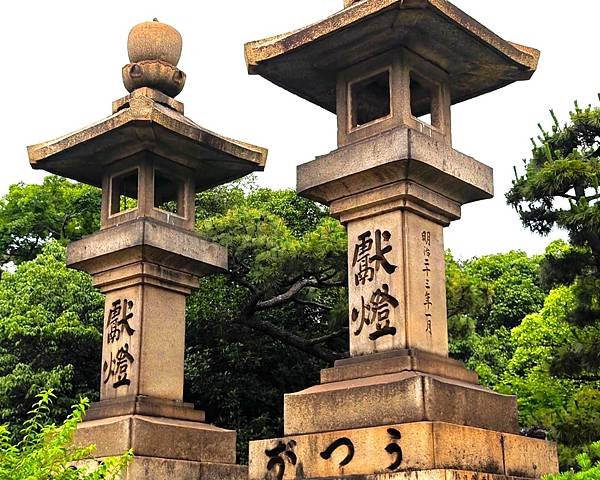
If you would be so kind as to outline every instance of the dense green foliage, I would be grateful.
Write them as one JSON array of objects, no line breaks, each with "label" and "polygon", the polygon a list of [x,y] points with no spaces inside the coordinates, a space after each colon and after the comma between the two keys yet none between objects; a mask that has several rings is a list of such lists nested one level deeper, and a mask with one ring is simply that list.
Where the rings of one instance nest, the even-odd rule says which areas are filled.
[{"label": "dense green foliage", "polygon": [[101,190],[85,185],[71,182],[63,178],[55,176],[47,176],[41,185],[20,183],[11,186],[9,192],[0,201],[0,265],[12,262],[18,264],[25,261],[34,259],[41,251],[45,243],[51,240],[65,242],[78,239],[99,229]]},{"label": "dense green foliage", "polygon": [[[238,430],[239,454],[245,459],[248,439],[280,434],[282,415],[282,392],[296,391],[318,381],[318,371],[345,351],[347,340],[345,285],[346,235],[340,224],[327,216],[323,209],[289,191],[274,192],[266,189],[253,189],[245,196],[240,187],[205,192],[200,196],[198,229],[201,234],[229,248],[230,274],[202,279],[200,290],[188,301],[187,328],[186,381],[188,398],[207,411],[212,422]],[[213,209],[212,215],[208,214],[206,205]]]},{"label": "dense green foliage", "polygon": [[486,256],[459,263],[447,253],[447,287],[450,345],[453,356],[464,361],[479,374],[484,384],[492,386],[498,383],[514,351],[510,338],[510,330],[517,326],[526,315],[537,311],[542,307],[546,292],[541,288],[539,279],[540,257],[529,257],[523,252],[512,251],[507,253]]},{"label": "dense green foliage", "polygon": [[557,475],[551,475],[544,477],[544,480],[596,480],[600,479],[600,442],[595,442],[575,456],[576,461],[577,471],[573,469]]},{"label": "dense green foliage", "polygon": [[[189,298],[186,319],[185,398],[206,411],[209,421],[238,430],[240,460],[245,460],[248,439],[281,435],[282,395],[318,383],[318,371],[347,351],[346,236],[344,229],[321,207],[288,191],[261,190],[248,181],[214,189],[197,196],[197,231],[205,237],[228,246],[230,268],[227,274],[203,278],[199,290]],[[529,257],[524,252],[510,252],[458,262],[447,253],[447,289],[451,353],[479,373],[482,383],[501,392],[518,394],[522,426],[543,428],[560,443],[563,466],[577,467],[574,455],[600,437],[600,386],[593,375],[568,376],[556,368],[566,353],[588,337],[590,325],[573,322],[573,314],[581,305],[577,276],[562,274],[569,268],[575,268],[589,249],[555,241],[543,256]],[[18,266],[0,278],[0,421],[22,422],[41,388],[54,388],[58,398],[51,414],[55,420],[65,418],[81,394],[94,398],[98,385],[103,300],[86,274],[66,269],[62,241],[48,242],[53,236],[40,236],[39,253],[32,259],[9,257]],[[19,232],[0,218],[0,227],[20,245]],[[24,200],[20,205],[24,212],[35,209]],[[58,188],[51,180],[42,188]],[[63,187],[70,192],[74,184],[65,183]],[[73,216],[73,225],[85,224]],[[86,229],[79,228],[73,238]]]},{"label": "dense green foliage", "polygon": [[45,245],[42,251],[34,260],[22,263],[14,273],[5,273],[0,282],[0,422],[16,423],[23,418],[31,406],[35,396],[42,388],[53,388],[58,397],[57,403],[53,411],[63,418],[81,394],[95,399],[99,381],[98,359],[100,354],[103,296],[92,287],[91,279],[88,275],[65,268],[65,248],[56,242]]},{"label": "dense green foliage", "polygon": [[555,227],[568,231],[572,247],[556,252],[548,258],[544,269],[548,283],[574,284],[574,294],[578,301],[569,315],[570,321],[584,328],[572,344],[565,346],[553,363],[553,370],[566,376],[585,379],[600,378],[600,354],[597,346],[600,340],[600,107],[589,106],[583,110],[576,104],[568,123],[561,125],[553,112],[553,123],[551,131],[545,131],[540,124],[541,135],[534,141],[531,158],[525,161],[525,172],[517,176],[507,197],[508,202],[515,207],[524,225],[536,233],[547,234]]},{"label": "dense green foliage", "polygon": [[83,399],[78,402],[61,425],[54,424],[51,419],[52,399],[56,397],[51,390],[37,395],[37,401],[21,426],[16,427],[16,433],[6,425],[0,426],[0,480],[117,480],[126,467],[132,456],[131,452],[126,452],[121,458],[105,458],[101,463],[93,461],[81,462],[94,454],[95,446],[79,447],[73,445],[73,438],[77,425],[81,422],[89,403],[87,399]]}]

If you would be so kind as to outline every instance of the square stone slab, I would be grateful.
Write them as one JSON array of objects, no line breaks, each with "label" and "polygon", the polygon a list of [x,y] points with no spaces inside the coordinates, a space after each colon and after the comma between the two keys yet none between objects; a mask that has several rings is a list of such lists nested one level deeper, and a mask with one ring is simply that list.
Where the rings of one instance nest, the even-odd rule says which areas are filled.
[{"label": "square stone slab", "polygon": [[82,446],[93,444],[97,447],[93,453],[94,457],[118,456],[132,448],[136,456],[202,462],[234,464],[236,459],[236,432],[224,429],[205,423],[137,415],[122,416],[83,422],[78,428],[75,437],[75,443]]},{"label": "square stone slab", "polygon": [[510,433],[519,433],[516,397],[498,394],[481,386],[412,371],[403,372],[324,384],[311,387],[303,391],[284,395],[284,435],[294,435],[379,426],[394,424],[428,421],[444,422]]},{"label": "square stone slab", "polygon": [[255,441],[250,443],[249,480],[260,480],[274,478],[292,479],[303,478],[333,478],[369,475],[396,475],[401,471],[418,471],[421,479],[421,472],[436,469],[469,470],[487,474],[519,476],[525,478],[535,478],[558,471],[556,445],[549,442],[487,430],[435,422],[423,422],[380,427],[330,432],[317,434],[288,436],[282,439]]},{"label": "square stone slab", "polygon": [[[168,277],[168,269],[185,274],[196,276],[214,273],[221,273],[227,269],[227,248],[205,240],[193,232],[175,227],[149,218],[142,218],[111,227],[69,244],[67,251],[67,263],[69,267],[86,271],[96,276],[95,285],[114,282],[124,276],[131,277],[147,274],[158,277]],[[160,271],[154,272],[143,271],[137,272],[132,271],[125,274],[115,269],[130,268],[137,263],[161,265]],[[196,279],[183,278],[171,279],[180,283],[196,283]]]},{"label": "square stone slab", "polygon": [[395,350],[388,352],[354,357],[335,361],[335,367],[321,370],[320,375],[322,384],[408,371],[412,371],[431,374],[453,380],[461,381],[474,384],[478,384],[478,374],[466,368],[462,362],[453,359],[415,350]]}]

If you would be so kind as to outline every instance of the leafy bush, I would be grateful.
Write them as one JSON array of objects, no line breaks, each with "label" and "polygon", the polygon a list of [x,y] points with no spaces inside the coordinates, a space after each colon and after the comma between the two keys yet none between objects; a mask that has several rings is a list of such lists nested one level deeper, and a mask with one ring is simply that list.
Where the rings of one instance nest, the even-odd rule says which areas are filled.
[{"label": "leafy bush", "polygon": [[93,452],[96,446],[81,448],[73,445],[73,437],[78,425],[81,421],[89,404],[88,399],[83,399],[73,407],[72,412],[60,426],[50,422],[52,401],[55,397],[51,389],[36,395],[38,399],[24,424],[18,429],[17,434],[12,433],[8,425],[0,425],[0,480],[116,480],[124,470],[132,457],[132,452],[127,452],[122,457],[110,458],[101,461],[85,461]]},{"label": "leafy bush", "polygon": [[545,476],[544,480],[600,480],[600,441],[596,441],[583,450],[584,451],[576,455],[577,468],[560,474]]}]

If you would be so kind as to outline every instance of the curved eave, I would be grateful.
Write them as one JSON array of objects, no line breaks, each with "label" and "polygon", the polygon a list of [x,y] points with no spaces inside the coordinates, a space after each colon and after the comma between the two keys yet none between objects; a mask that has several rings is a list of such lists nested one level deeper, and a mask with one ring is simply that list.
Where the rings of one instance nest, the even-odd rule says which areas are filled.
[{"label": "curved eave", "polygon": [[[421,33],[436,33],[438,25],[443,25],[467,46],[472,49],[485,50],[494,63],[477,64],[482,61],[477,58],[464,58],[465,70],[452,72],[452,68],[460,69],[449,55],[461,55],[443,46],[428,46],[428,34],[412,41],[423,50],[416,52],[426,57],[431,54],[431,61],[448,70],[457,85],[469,76],[480,75],[479,81],[467,80],[464,86],[458,86],[452,100],[454,104],[505,86],[516,81],[529,79],[536,70],[540,55],[538,50],[506,41],[445,0],[363,0],[319,22],[292,32],[245,44],[245,56],[249,73],[261,75],[272,82],[335,113],[335,89],[334,80],[336,72],[366,58],[372,57],[391,48],[402,46],[412,47],[410,36],[413,24],[422,29]],[[295,64],[295,71],[285,66],[286,61]],[[303,84],[294,81],[292,74],[303,79]],[[422,24],[416,25],[419,18]]]},{"label": "curved eave", "polygon": [[33,169],[40,169],[95,186],[101,186],[102,172],[107,165],[142,151],[149,151],[194,170],[198,188],[205,188],[236,179],[253,172],[264,170],[268,153],[266,149],[228,138],[202,128],[178,112],[148,99],[141,101],[132,101],[131,105],[103,120],[83,129],[51,141],[27,147],[30,163]]}]

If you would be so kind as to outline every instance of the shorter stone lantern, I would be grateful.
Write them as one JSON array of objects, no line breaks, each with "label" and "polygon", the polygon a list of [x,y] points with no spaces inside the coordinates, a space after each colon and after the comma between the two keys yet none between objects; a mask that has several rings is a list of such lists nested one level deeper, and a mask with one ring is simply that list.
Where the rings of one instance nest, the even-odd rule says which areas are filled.
[{"label": "shorter stone lantern", "polygon": [[69,245],[67,257],[68,266],[92,273],[94,284],[106,297],[101,368],[100,402],[93,404],[77,433],[77,442],[98,445],[94,455],[100,457],[118,455],[132,448],[136,457],[127,474],[127,480],[162,479],[245,478],[246,468],[236,465],[236,433],[204,423],[204,412],[183,401],[186,297],[197,287],[201,276],[227,271],[227,249],[203,239],[194,233],[196,193],[264,169],[267,153],[265,149],[227,138],[206,130],[184,116],[184,105],[172,98],[182,90],[186,75],[177,68],[181,49],[181,35],[170,26],[155,21],[139,24],[130,32],[128,44],[130,63],[123,68],[123,82],[131,94],[114,102],[111,116],[91,126],[58,139],[28,148],[31,166],[102,188],[101,231]]}]

